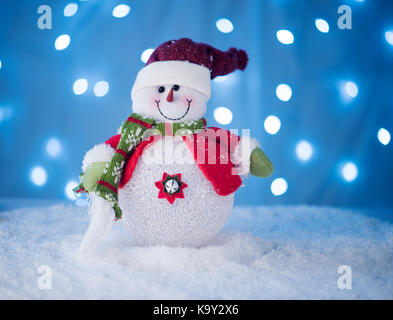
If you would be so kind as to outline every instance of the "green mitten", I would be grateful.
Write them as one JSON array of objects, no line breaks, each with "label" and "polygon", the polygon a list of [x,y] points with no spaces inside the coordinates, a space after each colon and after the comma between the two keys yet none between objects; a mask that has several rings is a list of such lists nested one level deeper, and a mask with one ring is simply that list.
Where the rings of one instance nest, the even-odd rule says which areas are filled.
[{"label": "green mitten", "polygon": [[83,180],[82,182],[84,187],[89,193],[93,191],[96,186],[97,182],[100,178],[102,174],[105,167],[106,162],[97,162],[92,164],[86,169],[86,170],[84,174]]},{"label": "green mitten", "polygon": [[266,177],[270,176],[273,171],[273,166],[271,162],[265,154],[260,148],[257,148],[252,151],[250,162],[251,161],[250,167],[250,171],[252,175],[260,177]]}]

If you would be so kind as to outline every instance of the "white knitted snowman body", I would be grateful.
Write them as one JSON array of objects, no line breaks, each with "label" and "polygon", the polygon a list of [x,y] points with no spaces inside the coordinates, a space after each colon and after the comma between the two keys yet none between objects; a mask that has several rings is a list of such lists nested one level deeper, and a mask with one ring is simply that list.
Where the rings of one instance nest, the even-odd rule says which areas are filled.
[{"label": "white knitted snowman body", "polygon": [[[198,247],[205,244],[219,232],[228,218],[232,208],[234,199],[234,193],[227,196],[218,195],[210,182],[206,178],[194,160],[192,155],[180,137],[165,137],[151,146],[144,152],[149,152],[149,161],[144,161],[143,154],[135,168],[132,177],[123,188],[119,189],[119,204],[123,214],[123,218],[130,232],[132,239],[139,245],[160,245]],[[184,190],[184,198],[177,198],[172,204],[166,199],[157,198],[158,190],[154,182],[161,180],[164,171],[170,175],[181,173],[181,180],[188,185]],[[169,192],[177,191],[178,186],[176,181],[170,180],[166,186]],[[165,153],[163,146],[172,146],[165,149],[171,149]],[[150,155],[157,155],[153,160]],[[175,152],[180,149],[184,152]]]}]

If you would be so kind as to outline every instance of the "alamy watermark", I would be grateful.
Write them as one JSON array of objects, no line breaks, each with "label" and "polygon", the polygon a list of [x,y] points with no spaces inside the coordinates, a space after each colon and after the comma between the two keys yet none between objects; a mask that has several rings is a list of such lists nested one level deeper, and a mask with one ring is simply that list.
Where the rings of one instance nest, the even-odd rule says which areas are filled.
[{"label": "alamy watermark", "polygon": [[340,274],[340,275],[337,281],[337,285],[339,289],[344,290],[351,290],[352,288],[352,270],[350,266],[346,265],[340,265],[338,268],[338,274]]},{"label": "alamy watermark", "polygon": [[[43,4],[38,7],[37,12],[40,15],[37,21],[37,25],[39,29],[43,30],[48,29],[52,29],[52,10],[50,6],[45,4]],[[347,29],[352,29],[352,8],[348,5],[340,5],[337,10],[337,13],[340,15],[337,21],[338,28],[342,30]]]},{"label": "alamy watermark", "polygon": [[338,7],[337,13],[341,15],[338,19],[337,24],[339,29],[343,30],[346,29],[352,29],[352,10],[350,6],[348,5],[342,5]]},{"label": "alamy watermark", "polygon": [[[242,129],[239,136],[239,129],[231,129],[228,131],[224,129],[219,129],[208,128],[200,130],[196,135],[185,132],[179,130],[174,136],[165,136],[165,140],[156,129],[146,131],[142,140],[146,140],[151,139],[151,145],[156,146],[153,148],[148,148],[143,152],[141,157],[143,162],[147,164],[174,164],[191,164],[195,163],[200,164],[226,164],[230,163],[234,165],[232,173],[236,175],[239,166],[250,160],[251,153],[256,146],[252,144],[250,136],[250,129]],[[189,150],[193,150],[193,157],[190,157]],[[186,143],[178,143],[182,141]]]},{"label": "alamy watermark", "polygon": [[37,24],[38,28],[42,30],[45,29],[52,29],[52,11],[50,6],[46,5],[40,5],[37,10],[37,13],[40,14],[39,19],[38,17]]},{"label": "alamy watermark", "polygon": [[51,290],[52,288],[52,272],[51,268],[47,265],[40,265],[37,270],[37,273],[42,275],[37,279],[37,287],[42,290]]}]

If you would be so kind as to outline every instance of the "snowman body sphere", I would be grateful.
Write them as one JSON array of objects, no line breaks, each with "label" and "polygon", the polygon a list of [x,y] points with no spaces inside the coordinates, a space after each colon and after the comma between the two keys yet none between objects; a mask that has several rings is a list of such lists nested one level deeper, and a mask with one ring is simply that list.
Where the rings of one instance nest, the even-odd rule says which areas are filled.
[{"label": "snowman body sphere", "polygon": [[[224,225],[231,211],[234,199],[234,193],[224,196],[217,194],[210,181],[206,178],[196,162],[191,151],[187,147],[181,136],[173,136],[169,134],[158,139],[145,149],[136,166],[131,178],[119,192],[119,204],[123,214],[123,218],[133,239],[140,245],[149,245],[162,244],[172,246],[187,246],[198,247],[208,242]],[[136,92],[133,101],[133,112],[152,118],[159,122],[164,122],[168,127],[177,122],[184,122],[201,119],[206,113],[207,97],[194,89],[182,86],[175,83],[156,87],[145,88]],[[175,195],[182,191],[183,198],[176,198],[172,203],[165,198],[158,198],[159,190],[156,186],[156,182],[163,183],[162,192]],[[177,176],[171,179],[162,180],[164,173]],[[181,190],[179,184],[187,185]]]},{"label": "snowman body sphere", "polygon": [[[87,153],[83,161],[82,189],[91,193],[92,204],[90,208],[91,222],[82,242],[81,249],[90,250],[109,232],[114,216],[114,207],[120,212],[136,245],[160,245],[198,247],[207,243],[221,230],[228,218],[233,205],[234,193],[242,183],[241,177],[250,173],[259,176],[268,176],[272,170],[271,164],[260,149],[257,140],[247,137],[239,137],[225,130],[207,127],[204,118],[211,92],[211,79],[218,75],[225,75],[237,69],[244,70],[248,60],[245,51],[232,48],[224,52],[205,44],[196,43],[189,39],[165,42],[155,50],[145,66],[138,74],[131,92],[133,113],[125,122],[134,124],[133,131],[127,131],[123,124],[121,132],[102,144],[96,146]],[[213,134],[213,145],[209,144],[211,140],[209,134]]]}]

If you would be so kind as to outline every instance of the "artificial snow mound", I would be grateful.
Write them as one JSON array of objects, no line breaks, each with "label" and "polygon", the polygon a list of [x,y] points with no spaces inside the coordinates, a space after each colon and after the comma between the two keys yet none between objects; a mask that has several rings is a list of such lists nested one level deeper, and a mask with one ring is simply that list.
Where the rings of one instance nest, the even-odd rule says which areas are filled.
[{"label": "artificial snow mound", "polygon": [[[89,223],[86,208],[61,204],[53,206],[38,208],[29,208],[0,212],[0,299],[264,299],[393,299],[393,225],[355,211],[327,208],[299,206],[295,207],[264,207],[234,208],[224,230],[207,245],[199,249],[185,248],[172,248],[163,246],[143,247],[133,246],[121,221],[115,222],[111,235],[90,260],[79,260],[75,252]],[[352,289],[339,289],[337,285],[339,265],[349,265],[352,271]],[[40,289],[37,282],[48,266],[51,271],[51,290]]]}]

